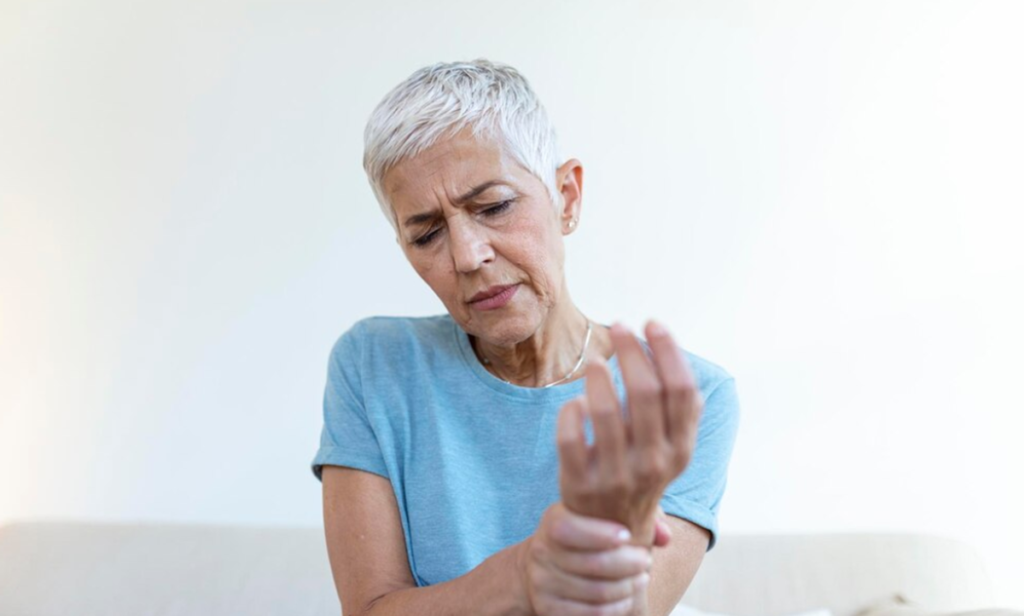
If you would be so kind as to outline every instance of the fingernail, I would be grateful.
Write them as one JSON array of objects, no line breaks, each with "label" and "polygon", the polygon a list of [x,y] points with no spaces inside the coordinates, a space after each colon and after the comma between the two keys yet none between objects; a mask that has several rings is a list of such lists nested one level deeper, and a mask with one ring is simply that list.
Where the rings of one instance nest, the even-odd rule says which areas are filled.
[{"label": "fingernail", "polygon": [[637,585],[638,589],[643,590],[648,586],[650,580],[650,576],[647,572],[640,574],[637,579]]},{"label": "fingernail", "polygon": [[650,331],[651,335],[656,336],[665,336],[668,334],[667,329],[658,322],[652,320],[650,323]]},{"label": "fingernail", "polygon": [[628,529],[621,529],[617,532],[616,537],[617,539],[624,542],[628,541],[633,537]]}]

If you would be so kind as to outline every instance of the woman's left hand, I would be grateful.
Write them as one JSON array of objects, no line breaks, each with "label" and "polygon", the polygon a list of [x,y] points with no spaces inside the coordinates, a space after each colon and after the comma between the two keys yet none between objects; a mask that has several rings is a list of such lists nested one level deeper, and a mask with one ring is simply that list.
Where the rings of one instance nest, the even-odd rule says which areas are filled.
[{"label": "woman's left hand", "polygon": [[[664,534],[656,530],[658,506],[665,487],[685,470],[693,454],[703,402],[687,362],[670,335],[664,328],[649,321],[645,335],[653,353],[653,364],[633,334],[621,324],[613,325],[611,332],[626,390],[627,416],[623,416],[609,367],[602,359],[590,362],[586,370],[586,394],[565,404],[560,412],[557,438],[560,461],[560,487],[563,504],[576,513],[621,522],[631,530],[634,543],[650,546]],[[583,423],[584,416],[590,416],[594,433],[594,445],[586,445]]]}]

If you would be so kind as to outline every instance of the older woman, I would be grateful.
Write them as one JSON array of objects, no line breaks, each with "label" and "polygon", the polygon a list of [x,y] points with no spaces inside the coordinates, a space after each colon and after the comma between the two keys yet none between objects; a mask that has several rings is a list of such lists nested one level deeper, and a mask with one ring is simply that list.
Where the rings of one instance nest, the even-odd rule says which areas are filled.
[{"label": "older woman", "polygon": [[649,321],[642,339],[623,326],[595,323],[571,300],[564,271],[564,238],[581,226],[583,165],[576,159],[559,159],[554,129],[526,80],[511,67],[480,60],[468,63],[439,64],[419,70],[389,93],[374,111],[366,128],[364,165],[377,198],[409,263],[446,306],[447,314],[424,317],[373,317],[360,320],[337,339],[330,356],[321,442],[311,467],[323,485],[325,527],[330,561],[344,612],[351,615],[512,614],[667,614],[682,595],[717,535],[717,516],[739,416],[734,380],[721,368],[680,348],[662,325]]}]

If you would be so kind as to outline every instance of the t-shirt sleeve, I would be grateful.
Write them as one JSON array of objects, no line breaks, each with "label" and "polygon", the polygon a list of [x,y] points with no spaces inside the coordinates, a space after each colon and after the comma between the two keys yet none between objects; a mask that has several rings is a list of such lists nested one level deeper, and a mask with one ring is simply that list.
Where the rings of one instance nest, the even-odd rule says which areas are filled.
[{"label": "t-shirt sleeve", "polygon": [[313,473],[322,482],[322,465],[343,466],[371,472],[387,478],[388,474],[381,450],[365,409],[359,369],[361,361],[361,340],[359,322],[340,337],[330,352],[323,403],[323,423],[319,447],[311,464]]},{"label": "t-shirt sleeve", "polygon": [[739,423],[739,406],[734,379],[730,376],[719,382],[706,396],[699,424],[696,448],[685,471],[667,486],[660,503],[665,513],[688,520],[708,530],[711,534],[707,552],[714,548],[718,533],[718,509],[726,487],[727,471]]}]

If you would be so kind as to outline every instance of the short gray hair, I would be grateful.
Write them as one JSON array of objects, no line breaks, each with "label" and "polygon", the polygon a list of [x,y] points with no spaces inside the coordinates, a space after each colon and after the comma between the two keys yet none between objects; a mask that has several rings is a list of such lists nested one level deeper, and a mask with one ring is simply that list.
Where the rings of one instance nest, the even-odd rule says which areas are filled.
[{"label": "short gray hair", "polygon": [[385,174],[398,163],[425,150],[442,138],[450,137],[463,128],[470,127],[474,137],[484,132],[502,142],[513,158],[544,183],[556,208],[561,203],[560,194],[555,185],[555,172],[560,162],[556,133],[543,107],[525,78],[513,67],[481,59],[468,62],[438,63],[418,70],[388,93],[374,110],[365,128],[363,165],[381,209],[397,233],[398,227],[394,211],[384,194],[382,185]]}]

